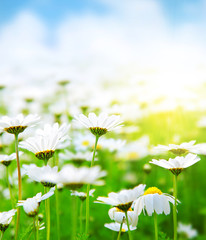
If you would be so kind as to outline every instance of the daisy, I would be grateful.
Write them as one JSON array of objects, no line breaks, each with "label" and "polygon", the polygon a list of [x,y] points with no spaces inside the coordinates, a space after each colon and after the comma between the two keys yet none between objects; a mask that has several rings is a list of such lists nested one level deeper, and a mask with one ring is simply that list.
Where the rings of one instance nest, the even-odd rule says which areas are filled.
[{"label": "daisy", "polygon": [[175,158],[174,159],[170,158],[168,161],[163,159],[158,160],[152,159],[153,160],[149,162],[156,165],[157,165],[164,168],[169,169],[172,173],[176,175],[176,176],[180,174],[184,168],[186,168],[194,164],[200,160],[200,159],[197,155],[189,153],[185,157],[181,156],[182,157],[178,156]]},{"label": "daisy", "polygon": [[64,123],[60,127],[58,123],[54,123],[53,125],[47,124],[45,124],[43,129],[38,129],[36,132],[37,135],[48,136],[55,135],[55,136],[57,135],[59,139],[61,139],[67,137],[68,131],[70,127],[71,126]]},{"label": "daisy", "polygon": [[147,213],[150,217],[155,211],[157,214],[162,214],[163,212],[166,216],[167,215],[170,213],[170,207],[169,203],[171,203],[174,205],[175,202],[174,197],[164,193],[162,193],[162,191],[155,187],[150,187],[145,191],[143,195],[138,198],[135,202],[134,207],[134,211],[137,212],[138,215],[140,215],[142,211],[146,210]]},{"label": "daisy", "polygon": [[[12,160],[16,160],[16,153],[13,153],[9,155],[0,155],[0,161],[3,165],[8,166],[11,164]],[[19,152],[19,156],[21,156],[23,152]]]},{"label": "daisy", "polygon": [[42,196],[42,194],[41,192],[36,194],[37,195],[32,198],[29,198],[25,200],[22,200],[18,201],[17,206],[23,206],[23,208],[25,212],[28,216],[33,217],[37,215],[39,211],[39,207],[41,202],[42,201],[50,197],[54,194],[54,188],[51,188],[49,192],[48,192]]},{"label": "daisy", "polygon": [[189,239],[191,239],[198,236],[198,233],[196,229],[193,229],[191,224],[184,224],[180,222],[178,224],[178,228],[177,230],[179,234],[185,236]]},{"label": "daisy", "polygon": [[40,119],[41,118],[37,115],[30,114],[24,117],[23,114],[20,114],[13,118],[11,118],[7,116],[3,116],[0,120],[0,131],[5,131],[11,134],[18,134],[24,131],[27,127],[31,127],[35,125]]},{"label": "daisy", "polygon": [[109,131],[116,129],[122,126],[121,124],[124,122],[119,120],[120,116],[116,115],[107,116],[109,115],[105,113],[102,113],[98,116],[97,117],[95,113],[89,113],[88,117],[87,118],[84,114],[80,114],[76,119],[92,132],[94,135],[99,137],[105,134]]},{"label": "daisy", "polygon": [[[114,221],[119,223],[121,224],[122,222],[126,223],[126,217],[125,212],[121,210],[116,207],[112,208],[111,208],[108,213],[111,220],[115,220]],[[128,217],[129,225],[132,225],[130,226],[135,227],[137,225],[138,219],[138,214],[130,208],[127,213]]]},{"label": "daisy", "polygon": [[[66,152],[59,154],[59,158],[65,161],[68,161],[69,160],[73,162],[81,163],[86,161],[90,161],[91,163],[92,159],[93,153],[89,152],[81,152],[73,153],[67,150],[64,151]],[[97,161],[97,159],[94,160]]]},{"label": "daisy", "polygon": [[150,217],[154,212],[154,220],[155,236],[155,240],[159,239],[158,238],[158,229],[157,218],[157,214],[162,214],[163,212],[166,216],[167,215],[170,213],[170,207],[169,203],[170,201],[173,205],[176,204],[176,200],[171,196],[167,194],[160,192],[162,191],[155,187],[150,187],[145,191],[143,195],[138,198],[135,202],[134,207],[134,212],[136,212],[139,216],[142,211],[146,210],[147,213]]},{"label": "daisy", "polygon": [[[108,223],[104,224],[105,227],[111,230],[118,232],[120,231],[121,224],[116,222],[112,223]],[[128,230],[128,228],[126,224],[124,223],[123,223],[121,232],[127,232]],[[136,230],[136,227],[134,227],[130,226],[130,231],[135,230]]]},{"label": "daisy", "polygon": [[58,167],[56,166],[52,168],[49,165],[41,167],[38,167],[34,164],[30,164],[32,165],[23,165],[23,167],[26,171],[26,174],[33,180],[37,182],[41,182],[43,186],[48,187],[53,187],[56,185],[58,176]]},{"label": "daisy", "polygon": [[146,185],[141,184],[132,189],[126,190],[122,190],[119,192],[118,193],[112,192],[108,194],[108,197],[98,197],[97,199],[97,203],[101,203],[111,205],[116,207],[121,210],[125,212],[129,210],[132,205],[132,204],[137,198],[143,194],[144,190],[144,189]]},{"label": "daisy", "polygon": [[16,209],[12,209],[12,210],[5,212],[0,212],[0,230],[3,232],[8,228],[10,223],[11,223],[12,219],[15,214],[17,210]]},{"label": "daisy", "polygon": [[[80,198],[80,200],[84,201],[85,199],[86,201],[87,193],[83,192],[73,191],[71,191],[71,195],[74,196],[76,196]],[[94,194],[95,189],[91,189],[89,192],[89,196],[93,197],[93,192]]]},{"label": "daisy", "polygon": [[160,152],[164,152],[168,151],[171,152],[176,155],[181,155],[191,152],[193,153],[196,149],[196,145],[195,147],[194,145],[196,141],[194,140],[192,141],[183,143],[179,145],[171,144],[170,144],[167,146],[163,145],[159,145],[152,150],[162,153]]},{"label": "daisy", "polygon": [[65,165],[59,173],[58,179],[57,181],[67,187],[68,187],[73,190],[81,187],[85,184],[103,185],[104,181],[98,179],[105,176],[106,174],[106,172],[105,171],[101,171],[99,166],[91,167],[92,168],[84,167],[76,168],[75,166],[68,164],[69,165]]},{"label": "daisy", "polygon": [[43,160],[49,160],[54,154],[55,150],[59,148],[59,145],[63,143],[67,137],[65,134],[67,133],[69,127],[65,125],[61,126],[60,128],[58,124],[54,124],[53,126],[46,124],[43,130],[39,130],[37,131],[37,135],[35,137],[31,137],[24,141],[20,143],[20,147],[28,150],[29,151],[33,152],[38,159]]}]

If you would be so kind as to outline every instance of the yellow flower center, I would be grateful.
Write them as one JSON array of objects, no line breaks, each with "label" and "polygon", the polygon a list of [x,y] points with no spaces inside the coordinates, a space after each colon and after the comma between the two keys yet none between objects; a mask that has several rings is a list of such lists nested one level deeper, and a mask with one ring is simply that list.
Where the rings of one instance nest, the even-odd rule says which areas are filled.
[{"label": "yellow flower center", "polygon": [[126,232],[126,231],[123,227],[121,232]]},{"label": "yellow flower center", "polygon": [[158,193],[160,196],[162,193],[162,191],[155,187],[151,187],[147,189],[144,193],[144,195],[153,194]]},{"label": "yellow flower center", "polygon": [[89,141],[88,140],[84,140],[82,143],[83,146],[89,146]]}]

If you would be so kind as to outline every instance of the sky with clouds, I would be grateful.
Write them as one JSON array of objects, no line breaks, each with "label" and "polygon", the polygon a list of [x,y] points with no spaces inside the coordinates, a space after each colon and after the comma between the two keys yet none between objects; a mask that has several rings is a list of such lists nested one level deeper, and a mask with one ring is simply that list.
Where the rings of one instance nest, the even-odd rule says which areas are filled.
[{"label": "sky with clouds", "polygon": [[86,81],[93,82],[106,79],[112,81],[126,79],[152,80],[162,84],[166,82],[170,84],[185,82],[189,83],[205,81],[206,57],[206,17],[205,13],[206,5],[206,0],[122,0],[63,0],[59,1],[53,0],[3,0],[0,4],[0,74],[2,79],[8,83],[34,81],[32,82],[50,81],[62,78],[67,78],[76,81]]}]

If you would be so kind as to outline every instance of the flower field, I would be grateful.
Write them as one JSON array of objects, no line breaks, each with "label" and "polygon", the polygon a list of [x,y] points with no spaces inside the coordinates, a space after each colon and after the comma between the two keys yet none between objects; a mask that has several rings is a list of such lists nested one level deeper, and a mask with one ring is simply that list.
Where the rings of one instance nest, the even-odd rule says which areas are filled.
[{"label": "flower field", "polygon": [[[205,175],[206,148],[205,137],[206,129],[204,101],[198,94],[195,102],[191,99],[178,99],[174,104],[172,109],[167,109],[168,99],[162,98],[158,95],[148,98],[140,94],[146,86],[136,85],[139,95],[127,85],[117,88],[114,93],[114,86],[110,85],[106,87],[101,85],[91,87],[86,85],[80,87],[72,82],[64,80],[51,83],[46,92],[40,88],[32,92],[32,85],[28,85],[22,95],[22,89],[17,84],[14,88],[5,85],[1,85],[1,112],[0,127],[2,132],[0,137],[1,147],[1,212],[0,219],[2,239],[63,239],[131,239],[206,239],[206,225],[205,190],[206,186]],[[85,94],[79,94],[83,87]]]}]

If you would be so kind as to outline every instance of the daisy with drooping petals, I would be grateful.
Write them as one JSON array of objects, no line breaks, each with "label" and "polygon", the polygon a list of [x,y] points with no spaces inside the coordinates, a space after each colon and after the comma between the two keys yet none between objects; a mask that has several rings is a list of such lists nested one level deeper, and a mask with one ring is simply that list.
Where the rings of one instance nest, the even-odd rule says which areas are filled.
[{"label": "daisy with drooping petals", "polygon": [[12,209],[12,210],[5,212],[0,212],[0,230],[3,232],[8,228],[10,223],[11,223],[12,219],[15,214],[17,210],[16,209]]},{"label": "daisy with drooping petals", "polygon": [[150,217],[155,211],[157,214],[162,214],[163,212],[166,216],[167,215],[170,213],[170,207],[169,203],[172,203],[174,206],[175,199],[174,201],[174,197],[169,195],[169,194],[162,193],[162,191],[155,187],[150,187],[145,191],[143,195],[138,198],[135,202],[134,207],[134,211],[137,212],[138,215],[140,215],[142,211],[146,210],[147,213]]},{"label": "daisy with drooping petals", "polygon": [[183,143],[179,145],[171,144],[170,144],[167,146],[163,145],[159,145],[153,148],[154,151],[157,152],[164,152],[168,151],[171,152],[176,155],[182,155],[190,152],[193,153],[196,151],[196,146],[194,145],[196,141],[194,140],[192,141]]},{"label": "daisy with drooping petals", "polygon": [[146,210],[147,213],[150,217],[154,212],[154,216],[155,236],[155,240],[159,239],[158,238],[157,215],[155,214],[160,214],[165,213],[163,214],[168,215],[170,212],[170,207],[169,203],[175,204],[175,200],[174,197],[164,193],[162,193],[162,191],[155,187],[150,187],[145,191],[143,195],[138,198],[135,202],[134,207],[134,212],[136,212],[139,216],[142,211]]},{"label": "daisy with drooping petals", "polygon": [[178,156],[175,158],[173,160],[171,157],[168,161],[164,159],[157,160],[153,159],[149,162],[151,163],[170,170],[173,174],[178,175],[182,172],[183,169],[189,167],[194,164],[201,160],[200,159],[197,155],[189,153],[185,157],[181,156],[182,157]]},{"label": "daisy with drooping petals", "polygon": [[18,117],[11,118],[7,116],[3,116],[0,120],[0,131],[5,131],[11,134],[18,134],[24,131],[27,127],[31,127],[35,125],[40,119],[41,118],[37,115],[30,114],[24,117],[23,114],[20,114],[16,116]]},{"label": "daisy with drooping petals", "polygon": [[32,198],[29,198],[25,200],[22,200],[18,201],[17,206],[23,206],[25,212],[28,216],[33,217],[37,215],[39,210],[40,202],[50,197],[54,194],[54,188],[51,188],[49,192],[48,192],[42,196],[42,194],[41,192],[36,194],[37,195]]},{"label": "daisy with drooping petals", "polygon": [[96,202],[110,205],[114,206],[123,211],[128,211],[132,205],[133,202],[140,196],[144,193],[144,189],[146,185],[141,184],[132,189],[126,190],[122,190],[119,192],[118,193],[112,192],[108,194],[108,197],[98,197]]},{"label": "daisy with drooping petals", "polygon": [[86,127],[90,129],[90,130],[94,135],[99,137],[105,134],[109,131],[116,129],[122,126],[123,125],[121,125],[123,121],[119,121],[120,117],[119,115],[114,115],[108,116],[108,114],[104,113],[102,113],[98,116],[97,117],[95,113],[89,113],[88,117],[87,118],[84,114],[80,114],[76,119]]},{"label": "daisy with drooping petals", "polygon": [[49,165],[41,167],[38,167],[34,164],[30,164],[32,165],[23,165],[23,167],[26,171],[26,174],[33,180],[37,182],[41,182],[43,186],[48,187],[53,187],[56,185],[58,176],[58,167],[56,166],[52,168]]}]

